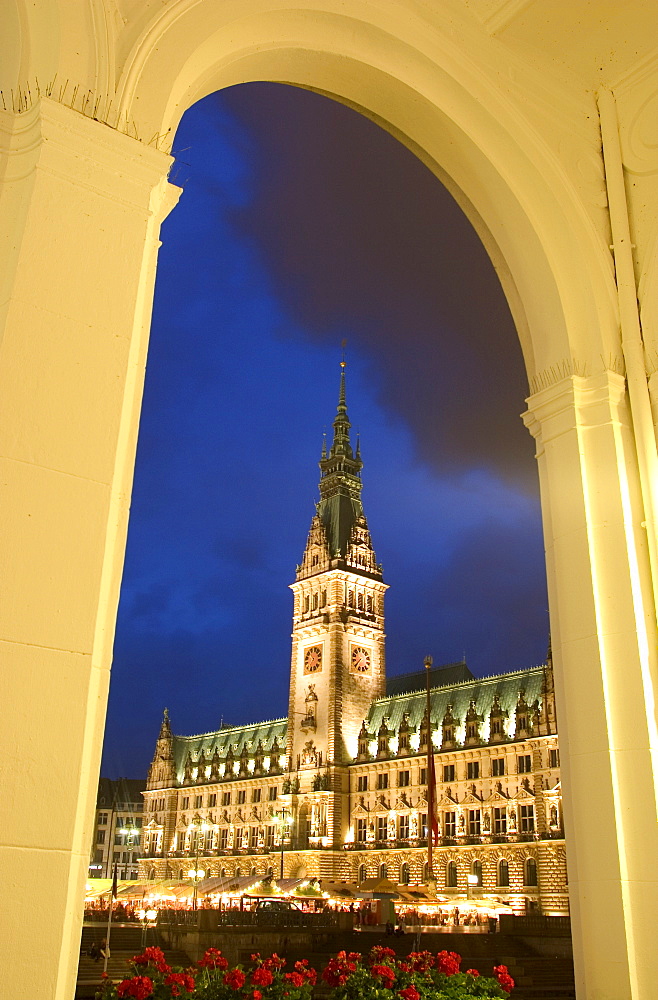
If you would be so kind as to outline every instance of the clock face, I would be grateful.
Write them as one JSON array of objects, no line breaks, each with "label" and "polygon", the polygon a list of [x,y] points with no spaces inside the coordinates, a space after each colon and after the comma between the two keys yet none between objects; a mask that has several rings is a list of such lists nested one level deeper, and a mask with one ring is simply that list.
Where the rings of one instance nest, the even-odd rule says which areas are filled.
[{"label": "clock face", "polygon": [[351,652],[351,668],[353,672],[361,673],[365,673],[369,672],[371,663],[371,654],[369,650],[359,646],[353,646]]},{"label": "clock face", "polygon": [[322,646],[313,646],[306,649],[304,655],[304,673],[309,674],[317,672],[321,669],[322,663]]}]

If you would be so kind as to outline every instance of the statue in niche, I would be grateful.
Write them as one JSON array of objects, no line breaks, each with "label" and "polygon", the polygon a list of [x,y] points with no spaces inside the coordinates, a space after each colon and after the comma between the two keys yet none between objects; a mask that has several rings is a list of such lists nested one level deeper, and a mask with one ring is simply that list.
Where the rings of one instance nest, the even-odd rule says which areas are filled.
[{"label": "statue in niche", "polygon": [[317,766],[317,761],[318,757],[317,752],[312,740],[309,740],[304,746],[301,756],[301,766]]},{"label": "statue in niche", "polygon": [[304,731],[315,730],[317,727],[317,711],[318,697],[315,691],[315,684],[309,684],[305,700],[305,715],[302,720],[300,728]]},{"label": "statue in niche", "polygon": [[486,812],[484,816],[484,828],[487,833],[489,832],[491,827],[491,823],[490,816],[488,812]]}]

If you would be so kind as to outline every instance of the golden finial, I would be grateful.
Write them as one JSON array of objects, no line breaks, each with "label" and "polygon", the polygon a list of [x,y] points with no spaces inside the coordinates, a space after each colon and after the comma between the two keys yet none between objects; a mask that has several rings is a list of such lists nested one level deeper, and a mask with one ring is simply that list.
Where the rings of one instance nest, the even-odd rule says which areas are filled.
[{"label": "golden finial", "polygon": [[342,350],[342,359],[339,366],[344,370],[346,366],[345,354],[345,350],[347,345],[347,340],[343,339],[341,344]]}]

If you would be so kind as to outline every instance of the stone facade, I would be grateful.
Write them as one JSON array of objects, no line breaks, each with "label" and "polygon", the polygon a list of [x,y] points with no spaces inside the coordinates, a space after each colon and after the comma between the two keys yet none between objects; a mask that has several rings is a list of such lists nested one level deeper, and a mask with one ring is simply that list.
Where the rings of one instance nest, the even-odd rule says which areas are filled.
[{"label": "stone facade", "polygon": [[112,779],[101,778],[99,783],[89,867],[89,878],[112,878],[115,866],[118,879],[138,878],[138,859],[141,852],[141,835],[144,783],[143,779]]},{"label": "stone facade", "polygon": [[[184,876],[192,864],[211,874],[299,875],[360,881],[378,874],[406,884],[427,883],[431,875],[442,895],[497,895],[518,910],[538,908],[551,915],[568,912],[559,764],[552,663],[518,672],[476,679],[464,662],[385,679],[384,585],[361,503],[361,456],[351,450],[343,371],[332,445],[321,457],[320,498],[295,582],[289,708],[289,717],[190,737],[174,736],[165,711],[145,794],[144,854],[139,873],[151,877]],[[428,869],[428,738],[434,751],[436,836],[431,874]]]}]

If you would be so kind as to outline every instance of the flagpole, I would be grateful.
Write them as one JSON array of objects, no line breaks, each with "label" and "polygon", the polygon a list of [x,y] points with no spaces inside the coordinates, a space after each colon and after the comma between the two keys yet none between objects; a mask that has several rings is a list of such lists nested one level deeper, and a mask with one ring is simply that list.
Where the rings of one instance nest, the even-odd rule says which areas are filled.
[{"label": "flagpole", "polygon": [[110,895],[108,919],[106,932],[104,961],[103,966],[103,974],[107,973],[108,960],[110,952],[110,941],[112,918],[114,900],[117,894],[117,863],[115,862],[114,866],[112,886]]},{"label": "flagpole", "polygon": [[433,854],[435,781],[431,723],[430,682],[430,674],[433,663],[432,655],[427,655],[423,663],[426,669],[426,706],[427,728],[427,794],[428,806],[427,839],[428,889],[434,884],[433,865]]}]

